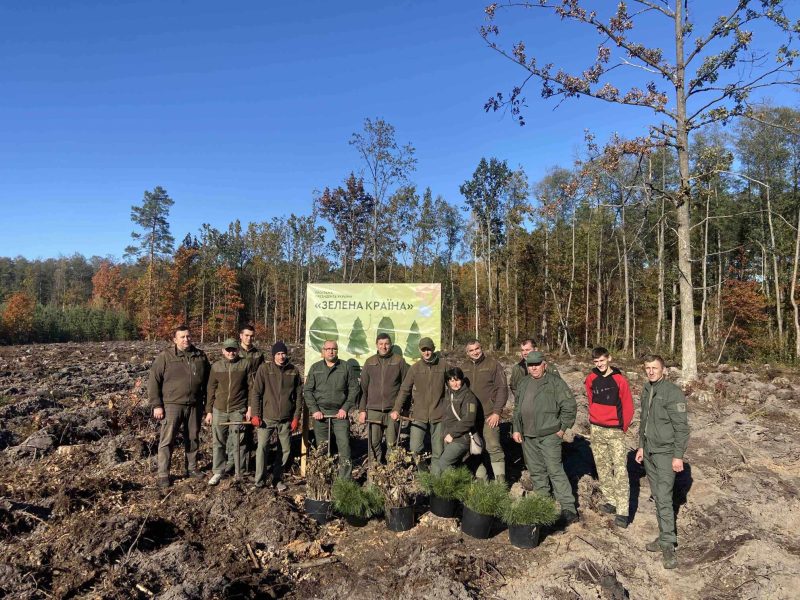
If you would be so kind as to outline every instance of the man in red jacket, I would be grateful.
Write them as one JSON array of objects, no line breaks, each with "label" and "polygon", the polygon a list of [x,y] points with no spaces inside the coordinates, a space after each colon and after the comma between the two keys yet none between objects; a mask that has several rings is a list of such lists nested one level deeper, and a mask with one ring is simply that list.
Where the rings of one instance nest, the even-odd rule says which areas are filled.
[{"label": "man in red jacket", "polygon": [[624,529],[628,526],[629,514],[629,482],[627,470],[628,446],[625,441],[625,434],[631,422],[634,413],[631,391],[627,380],[619,369],[610,365],[611,357],[607,349],[603,347],[596,347],[592,352],[594,367],[585,380],[585,385],[588,401],[588,412],[591,431],[591,443],[601,489],[606,502],[599,507],[602,512],[609,514],[616,514],[615,525]]}]

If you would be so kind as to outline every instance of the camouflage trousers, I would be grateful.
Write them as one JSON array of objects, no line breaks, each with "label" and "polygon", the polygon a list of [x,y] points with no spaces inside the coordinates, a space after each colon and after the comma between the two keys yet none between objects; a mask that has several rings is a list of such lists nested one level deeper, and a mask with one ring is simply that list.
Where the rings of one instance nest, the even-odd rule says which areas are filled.
[{"label": "camouflage trousers", "polygon": [[591,424],[591,444],[601,490],[606,501],[616,507],[616,514],[623,516],[629,516],[629,503],[630,489],[627,468],[627,457],[629,449],[625,441],[625,434],[621,429],[596,426]]}]

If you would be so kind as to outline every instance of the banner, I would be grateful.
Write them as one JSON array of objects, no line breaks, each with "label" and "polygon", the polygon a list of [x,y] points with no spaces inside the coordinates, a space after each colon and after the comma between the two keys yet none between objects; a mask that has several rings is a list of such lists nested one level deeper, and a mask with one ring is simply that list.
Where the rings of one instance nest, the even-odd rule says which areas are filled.
[{"label": "banner", "polygon": [[375,340],[378,334],[384,332],[391,336],[394,354],[402,354],[409,365],[420,359],[419,340],[424,337],[430,337],[439,349],[441,341],[441,286],[437,283],[425,284],[307,284],[307,295],[305,350],[305,374],[309,371],[311,365],[321,359],[321,350],[325,340],[337,340],[339,358],[344,361],[355,359],[361,365],[370,356],[376,353]]}]

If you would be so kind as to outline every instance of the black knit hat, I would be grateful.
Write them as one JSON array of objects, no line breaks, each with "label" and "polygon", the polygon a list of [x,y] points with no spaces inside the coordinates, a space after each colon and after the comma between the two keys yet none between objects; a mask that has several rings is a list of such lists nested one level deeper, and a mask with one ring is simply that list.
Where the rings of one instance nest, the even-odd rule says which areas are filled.
[{"label": "black knit hat", "polygon": [[273,357],[276,353],[281,352],[288,354],[288,349],[286,345],[283,341],[279,341],[272,346],[271,351]]}]

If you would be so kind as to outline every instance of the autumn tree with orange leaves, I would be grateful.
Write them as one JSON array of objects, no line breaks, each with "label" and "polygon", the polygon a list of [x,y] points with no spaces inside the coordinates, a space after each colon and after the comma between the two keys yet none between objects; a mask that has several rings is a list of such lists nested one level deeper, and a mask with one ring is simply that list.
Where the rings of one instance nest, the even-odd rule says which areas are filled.
[{"label": "autumn tree with orange leaves", "polygon": [[28,341],[33,331],[35,307],[35,300],[27,292],[16,292],[10,296],[2,313],[2,320],[3,330],[10,340],[17,343]]}]

